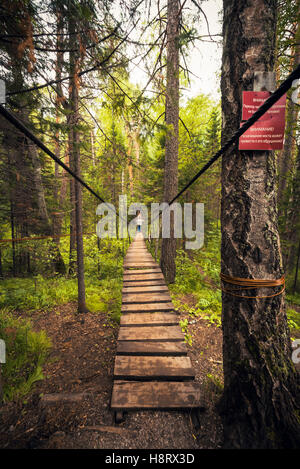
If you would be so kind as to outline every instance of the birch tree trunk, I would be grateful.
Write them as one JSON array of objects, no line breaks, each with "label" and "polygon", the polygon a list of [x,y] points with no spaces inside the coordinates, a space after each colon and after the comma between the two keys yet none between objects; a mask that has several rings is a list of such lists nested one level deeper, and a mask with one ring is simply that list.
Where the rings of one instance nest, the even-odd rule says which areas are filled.
[{"label": "birch tree trunk", "polygon": [[[179,16],[180,6],[178,0],[168,0],[167,15],[168,13],[167,34],[167,74],[166,97],[165,111],[166,117],[166,141],[165,154],[164,177],[164,201],[168,202],[175,196],[178,190],[178,133],[179,111],[179,30],[180,14]],[[171,238],[162,238],[161,259],[161,268],[167,283],[171,283],[175,281],[176,269],[175,265],[176,249],[176,240],[174,237],[174,219],[172,211],[171,214]]]},{"label": "birch tree trunk", "polygon": [[[283,294],[267,298],[244,299],[223,292],[222,324],[223,338],[224,391],[219,410],[223,418],[225,446],[239,448],[274,448],[297,447],[300,443],[299,416],[296,411],[299,406],[299,385],[295,368],[291,360],[291,344],[284,303]],[[283,274],[280,245],[277,223],[276,188],[276,170],[274,153],[266,151],[238,151],[237,147],[224,156],[222,162],[222,193],[221,216],[222,239],[221,250],[221,271],[228,276],[250,279],[279,279]],[[235,0],[223,0],[224,7],[222,77],[221,82],[223,119],[222,140],[227,140],[240,126],[243,90],[252,90],[254,71],[273,71],[276,22],[276,0],[250,0],[246,2]],[[278,290],[273,289],[241,290],[241,296],[270,295]],[[231,289],[225,283],[224,288]]]}]

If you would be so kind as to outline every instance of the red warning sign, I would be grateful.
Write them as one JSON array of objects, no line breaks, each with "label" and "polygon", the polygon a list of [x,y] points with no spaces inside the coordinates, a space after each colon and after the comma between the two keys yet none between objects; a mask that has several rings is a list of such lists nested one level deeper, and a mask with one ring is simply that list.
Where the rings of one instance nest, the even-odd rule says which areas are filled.
[{"label": "red warning sign", "polygon": [[[249,91],[243,91],[243,97],[242,120],[244,121],[249,119],[258,109],[270,96],[270,92],[266,91],[257,92]],[[286,94],[284,94],[262,117],[261,119],[268,119],[272,116],[284,122],[285,120]]]},{"label": "red warning sign", "polygon": [[239,150],[278,150],[282,149],[283,145],[285,126],[273,118],[266,120],[262,120],[260,119],[254,124],[240,137],[239,142]]},{"label": "red warning sign", "polygon": [[[285,124],[286,93],[254,124],[239,138],[239,150],[277,150],[282,149],[283,145]],[[245,91],[243,94],[243,101],[242,120],[247,120],[252,116],[270,95],[270,93],[266,91],[259,92]]]}]

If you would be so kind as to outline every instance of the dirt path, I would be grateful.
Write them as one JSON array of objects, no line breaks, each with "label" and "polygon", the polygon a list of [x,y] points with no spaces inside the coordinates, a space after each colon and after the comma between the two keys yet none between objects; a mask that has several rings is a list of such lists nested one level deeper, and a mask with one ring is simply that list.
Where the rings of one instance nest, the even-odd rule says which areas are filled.
[{"label": "dirt path", "polygon": [[[189,325],[188,332],[192,335],[193,343],[189,350],[189,354],[196,373],[196,379],[203,391],[206,409],[200,416],[200,420],[195,420],[191,413],[187,411],[161,412],[157,411],[129,412],[124,422],[118,425],[114,424],[114,416],[110,409],[112,378],[118,328],[117,324],[109,324],[105,314],[88,314],[80,316],[74,314],[76,304],[68,304],[46,312],[36,312],[31,315],[35,330],[45,329],[53,344],[50,359],[44,369],[45,379],[37,383],[25,402],[11,403],[3,406],[0,411],[0,448],[89,449],[202,449],[220,448],[222,439],[222,426],[214,407],[220,395],[217,382],[222,381],[222,361],[221,330],[203,320],[198,320]],[[57,393],[61,396],[57,402],[45,402],[47,395]],[[61,397],[67,393],[72,393],[73,402],[64,402]]]}]

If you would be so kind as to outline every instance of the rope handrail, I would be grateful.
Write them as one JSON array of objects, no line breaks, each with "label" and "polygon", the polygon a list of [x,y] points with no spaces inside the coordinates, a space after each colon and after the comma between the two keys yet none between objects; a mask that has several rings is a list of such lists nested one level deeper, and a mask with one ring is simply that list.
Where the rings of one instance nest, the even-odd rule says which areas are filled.
[{"label": "rope handrail", "polygon": [[251,296],[241,295],[234,292],[240,292],[240,289],[229,290],[222,287],[222,291],[223,291],[237,297],[242,298],[270,298],[282,294],[285,290],[285,277],[283,276],[279,279],[271,280],[273,279],[252,279],[236,277],[233,277],[220,273],[220,277],[223,283],[227,283],[241,287],[243,289],[250,290],[254,289],[263,288],[277,287],[283,285],[282,289],[278,292],[274,294],[270,295],[262,296]]},{"label": "rope handrail", "polygon": [[168,204],[169,206],[188,189],[204,172],[242,136],[245,132],[277,102],[291,87],[294,80],[300,79],[300,64],[298,67],[293,71],[289,75],[284,81],[258,109],[233,135],[221,148],[196,174],[177,194]]}]

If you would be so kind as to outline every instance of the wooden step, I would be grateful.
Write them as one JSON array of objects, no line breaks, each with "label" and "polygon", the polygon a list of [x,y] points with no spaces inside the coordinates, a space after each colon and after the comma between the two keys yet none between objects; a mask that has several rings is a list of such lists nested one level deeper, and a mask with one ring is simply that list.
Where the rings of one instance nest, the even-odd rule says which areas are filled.
[{"label": "wooden step", "polygon": [[164,277],[162,273],[158,272],[159,273],[134,274],[128,273],[125,274],[124,272],[123,281],[129,282],[136,282],[137,286],[140,284],[138,282],[153,280],[164,280]]},{"label": "wooden step", "polygon": [[178,357],[172,356],[174,357],[132,356],[116,356],[114,370],[114,379],[139,380],[177,380],[194,379],[194,373],[191,364],[190,358],[186,356]]},{"label": "wooden step", "polygon": [[120,325],[123,326],[148,326],[169,325],[179,324],[179,319],[177,313],[161,313],[155,312],[157,313],[128,313],[121,316]]},{"label": "wooden step", "polygon": [[151,257],[153,256],[140,255],[126,255],[124,258],[124,263],[133,263],[150,262],[157,262]]},{"label": "wooden step", "polygon": [[123,287],[122,292],[123,296],[124,294],[135,293],[148,293],[153,292],[157,293],[162,292],[168,292],[168,290],[167,286],[163,285],[152,285],[150,286],[141,286]]},{"label": "wooden step", "polygon": [[132,275],[150,274],[152,274],[163,273],[158,265],[157,267],[141,269],[132,269],[125,271],[123,275],[125,276],[129,274]]},{"label": "wooden step", "polygon": [[199,384],[194,382],[151,382],[119,381],[115,381],[114,384],[111,402],[111,407],[113,410],[122,409],[132,410],[141,409],[175,409],[196,408],[202,406]]},{"label": "wooden step", "polygon": [[123,280],[123,287],[137,287],[141,288],[145,286],[165,286],[165,281],[162,279],[156,279],[152,280],[149,280],[137,282],[127,281]]},{"label": "wooden step", "polygon": [[157,264],[153,261],[149,262],[150,261],[138,262],[129,262],[125,261],[123,265],[124,268],[130,268],[132,267],[136,268],[149,267],[153,267]]},{"label": "wooden step", "polygon": [[118,341],[117,346],[117,355],[124,355],[155,356],[187,356],[187,351],[186,344],[183,342],[161,342],[139,341]]},{"label": "wooden step", "polygon": [[155,303],[142,303],[126,304],[122,304],[121,308],[121,312],[123,313],[132,312],[154,312],[173,311],[174,307],[172,303],[170,302],[157,302]]},{"label": "wooden step", "polygon": [[123,294],[122,300],[122,304],[133,304],[137,303],[138,304],[145,303],[166,302],[171,302],[171,298],[169,292],[165,293],[135,293]]},{"label": "wooden step", "polygon": [[160,342],[179,341],[183,341],[184,337],[183,333],[179,325],[175,325],[173,326],[155,326],[135,327],[137,326],[120,327],[119,332],[118,341],[153,341]]}]

